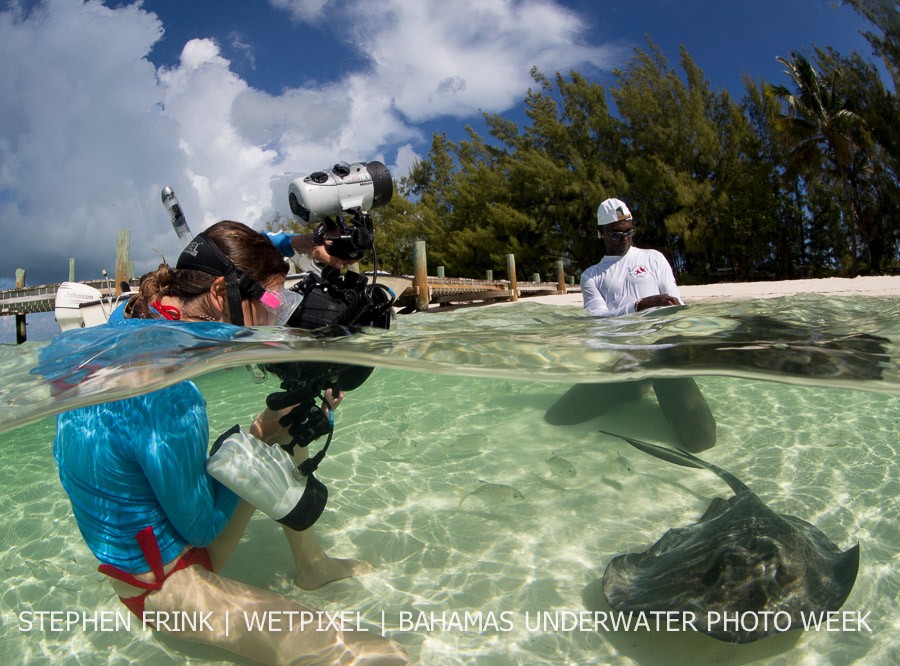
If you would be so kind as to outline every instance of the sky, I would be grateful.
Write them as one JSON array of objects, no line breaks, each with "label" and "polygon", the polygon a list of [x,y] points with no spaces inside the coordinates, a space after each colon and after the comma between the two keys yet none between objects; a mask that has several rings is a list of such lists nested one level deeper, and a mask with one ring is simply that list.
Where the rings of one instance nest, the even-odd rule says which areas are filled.
[{"label": "sky", "polygon": [[[154,269],[162,257],[175,262],[180,246],[159,197],[163,186],[174,188],[194,234],[224,217],[260,227],[276,213],[289,214],[286,189],[291,179],[342,162],[381,160],[399,180],[419,157],[426,157],[435,131],[461,140],[467,124],[486,137],[482,113],[497,113],[520,122],[533,65],[548,75],[573,70],[607,87],[615,85],[614,69],[625,67],[635,48],[645,48],[648,35],[674,64],[683,44],[716,90],[726,89],[738,100],[743,94],[742,74],[777,83],[789,83],[775,58],[818,45],[871,57],[871,48],[859,31],[873,29],[848,7],[826,0],[379,0],[372,2],[333,0],[3,0],[0,9],[0,289],[12,288],[16,268],[25,268],[29,286],[67,280],[70,257],[75,259],[76,280],[98,278],[102,269],[114,272],[116,230],[131,229],[131,257],[137,274]],[[57,332],[51,315],[28,316],[30,340]],[[0,317],[0,343],[14,339],[14,317]]]}]

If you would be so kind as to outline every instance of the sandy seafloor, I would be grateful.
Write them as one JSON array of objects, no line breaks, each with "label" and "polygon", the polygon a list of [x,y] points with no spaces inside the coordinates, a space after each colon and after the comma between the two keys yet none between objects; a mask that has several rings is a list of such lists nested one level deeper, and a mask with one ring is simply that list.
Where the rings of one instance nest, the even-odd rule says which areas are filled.
[{"label": "sandy seafloor", "polygon": [[[317,530],[334,556],[367,558],[378,566],[373,574],[306,594],[292,585],[286,545],[273,522],[257,515],[224,574],[331,611],[359,610],[372,630],[382,626],[408,649],[415,663],[431,665],[632,664],[898,664],[898,481],[896,462],[900,398],[897,394],[792,385],[725,377],[697,378],[719,422],[719,443],[703,457],[734,473],[775,510],[811,521],[842,549],[861,543],[861,572],[843,610],[868,615],[871,631],[793,632],[744,646],[728,645],[694,633],[658,634],[529,628],[525,613],[566,614],[605,607],[598,584],[607,562],[618,553],[640,551],[656,541],[667,528],[695,523],[713,496],[729,496],[724,482],[707,472],[673,467],[596,433],[599,427],[658,442],[668,438],[666,425],[652,399],[630,404],[608,417],[571,428],[552,428],[542,421],[543,412],[566,385],[380,369],[341,406],[336,438],[322,473],[333,494]],[[53,664],[230,664],[228,654],[141,632],[22,632],[13,612],[26,609],[123,612],[79,536],[49,454],[53,421],[47,420],[2,435],[5,444],[0,460],[4,486],[0,565],[6,579],[0,649],[4,663]],[[807,294],[892,298],[900,297],[900,277],[733,283],[680,288],[688,305]],[[240,368],[202,376],[196,381],[209,402],[212,431],[251,419],[266,395]],[[512,614],[512,626],[460,632],[432,626],[402,627],[401,613],[416,618],[453,613]],[[522,299],[519,303],[581,307],[581,293]],[[479,492],[485,482],[517,489],[525,499],[513,501],[501,490]],[[572,463],[576,473],[569,472],[554,456]]]}]

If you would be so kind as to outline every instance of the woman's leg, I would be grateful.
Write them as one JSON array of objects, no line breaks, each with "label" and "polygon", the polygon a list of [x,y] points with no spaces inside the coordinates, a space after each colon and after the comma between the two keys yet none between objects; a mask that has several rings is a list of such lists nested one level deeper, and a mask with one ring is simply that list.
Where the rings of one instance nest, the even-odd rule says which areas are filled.
[{"label": "woman's leg", "polygon": [[250,520],[256,509],[242,498],[231,519],[223,530],[207,548],[214,571],[221,571],[239,542]]},{"label": "woman's leg", "polygon": [[[182,639],[219,647],[266,664],[341,665],[366,666],[408,664],[408,659],[404,651],[394,642],[380,637],[375,627],[368,627],[369,632],[357,631],[355,614],[323,614],[286,597],[225,578],[198,566],[190,566],[171,575],[161,590],[151,593],[146,599],[145,618],[156,625],[158,630]],[[304,618],[307,622],[306,627],[300,627]],[[342,627],[340,620],[348,620]]]},{"label": "woman's leg", "polygon": [[[309,590],[316,589],[334,580],[367,574],[374,570],[374,566],[367,561],[359,560],[333,558],[324,553],[313,526],[301,532],[285,527],[283,529],[294,559],[296,569],[295,583],[303,589]],[[293,454],[294,461],[298,466],[308,458],[308,447],[295,447]]]},{"label": "woman's leg", "polygon": [[332,558],[323,551],[313,527],[301,532],[284,527],[284,532],[292,553],[296,567],[295,582],[301,589],[312,590],[338,579],[362,575],[374,571],[374,566],[369,562],[362,560]]}]

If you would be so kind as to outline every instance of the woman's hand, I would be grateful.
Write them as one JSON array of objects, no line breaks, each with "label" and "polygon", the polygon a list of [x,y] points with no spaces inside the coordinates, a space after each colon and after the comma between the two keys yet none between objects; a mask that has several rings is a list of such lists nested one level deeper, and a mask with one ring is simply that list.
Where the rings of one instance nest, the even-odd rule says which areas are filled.
[{"label": "woman's hand", "polygon": [[291,241],[292,245],[295,250],[307,255],[315,261],[340,270],[352,262],[343,259],[330,254],[329,249],[332,242],[326,238],[324,245],[317,245],[313,239],[312,234],[299,234],[291,237]]},{"label": "woman's hand", "polygon": [[281,425],[279,421],[281,418],[293,410],[295,406],[290,406],[280,410],[264,409],[255,419],[250,427],[249,431],[252,435],[265,442],[276,443],[280,444],[289,442],[291,438],[286,427]]},{"label": "woman's hand", "polygon": [[[289,431],[290,423],[282,426],[281,419],[291,413],[298,405],[292,405],[279,410],[264,409],[256,418],[250,428],[250,433],[254,436],[263,441],[274,444],[289,444],[292,440],[292,436]],[[345,396],[344,392],[340,391],[335,395],[332,388],[325,390],[323,402],[321,406],[322,412],[326,417],[338,407]]]},{"label": "woman's hand", "polygon": [[337,408],[345,396],[343,391],[338,392],[337,396],[334,396],[333,389],[330,388],[325,390],[322,408],[323,412],[326,416]]},{"label": "woman's hand", "polygon": [[324,245],[315,245],[309,254],[312,259],[318,262],[333,267],[331,268],[342,269],[351,262],[332,255],[328,252],[332,241],[326,240]]}]

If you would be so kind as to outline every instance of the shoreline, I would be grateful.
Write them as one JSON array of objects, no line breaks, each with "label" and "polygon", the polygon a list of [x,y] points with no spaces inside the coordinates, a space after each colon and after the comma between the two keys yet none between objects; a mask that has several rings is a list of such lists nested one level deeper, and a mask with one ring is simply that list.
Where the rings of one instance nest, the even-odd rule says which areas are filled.
[{"label": "shoreline", "polygon": [[[704,285],[678,285],[681,295],[686,304],[705,302],[736,301],[787,296],[799,294],[816,294],[844,296],[900,297],[900,276],[865,276],[854,278],[829,278],[755,282],[726,282]],[[524,297],[516,301],[557,305],[569,305],[581,307],[583,303],[580,291],[559,295]],[[505,305],[513,301],[505,301],[489,305]]]}]

